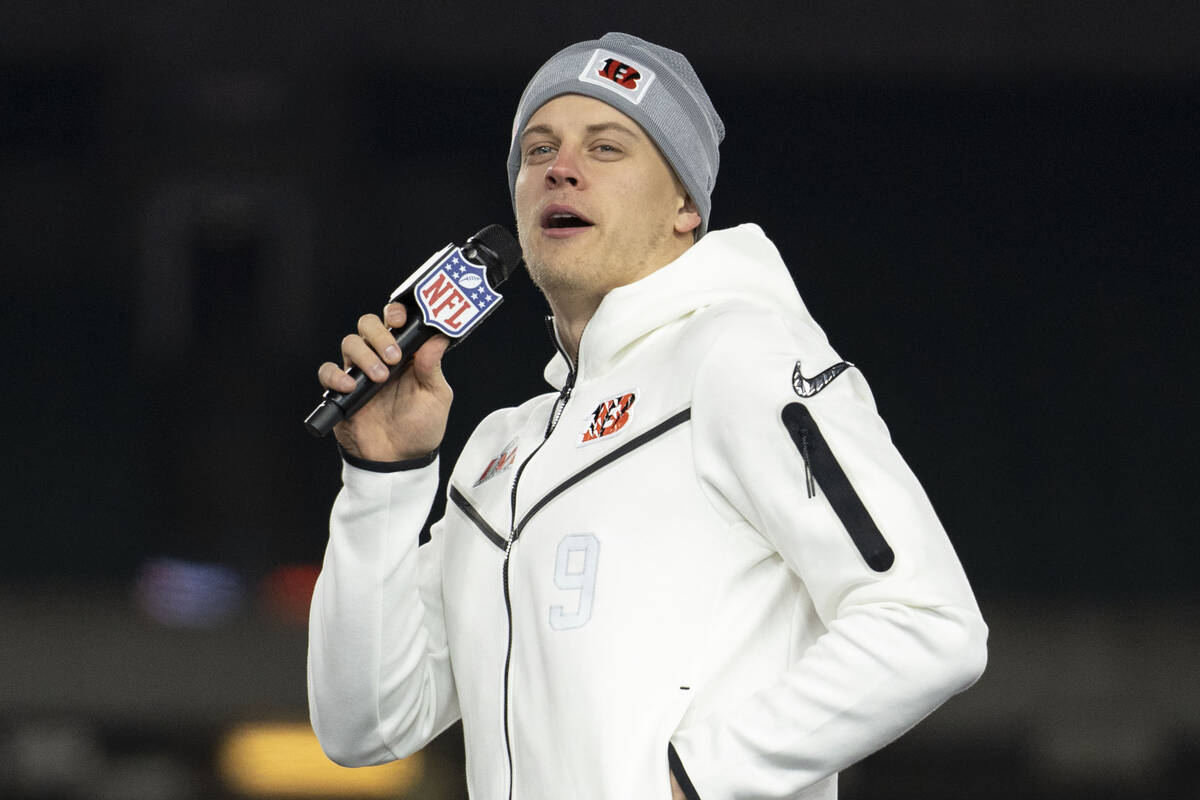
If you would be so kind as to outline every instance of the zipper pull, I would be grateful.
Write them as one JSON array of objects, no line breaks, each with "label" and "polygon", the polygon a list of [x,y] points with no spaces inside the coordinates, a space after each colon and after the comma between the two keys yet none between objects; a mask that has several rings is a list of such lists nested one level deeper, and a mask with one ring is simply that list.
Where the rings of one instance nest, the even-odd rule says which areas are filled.
[{"label": "zipper pull", "polygon": [[815,487],[815,480],[812,472],[810,456],[808,446],[808,433],[807,429],[801,429],[801,453],[805,468],[805,480],[808,499],[812,499],[816,496]]},{"label": "zipper pull", "polygon": [[575,372],[571,371],[554,405],[544,435],[544,439],[548,438],[556,426],[567,403],[570,397],[575,379]]},{"label": "zipper pull", "polygon": [[563,346],[552,316],[545,316],[545,322],[548,332],[557,350],[568,366],[569,370],[567,378],[553,407],[543,438],[547,439],[558,423],[561,414],[569,400],[576,379],[577,369],[575,364],[568,354]]}]

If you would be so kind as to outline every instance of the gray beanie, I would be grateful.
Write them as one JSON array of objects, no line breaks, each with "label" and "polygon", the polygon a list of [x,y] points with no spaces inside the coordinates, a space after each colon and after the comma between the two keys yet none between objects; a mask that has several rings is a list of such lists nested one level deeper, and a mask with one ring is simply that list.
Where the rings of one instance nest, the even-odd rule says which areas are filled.
[{"label": "gray beanie", "polygon": [[699,236],[707,232],[711,207],[711,196],[719,166],[718,145],[725,135],[723,124],[693,68],[682,54],[624,33],[607,33],[600,39],[573,44],[555,54],[536,73],[521,96],[514,122],[508,162],[509,187],[515,203],[515,183],[521,164],[520,135],[532,115],[549,100],[564,94],[582,94],[609,104],[636,121],[658,147],[696,205],[701,217]]}]

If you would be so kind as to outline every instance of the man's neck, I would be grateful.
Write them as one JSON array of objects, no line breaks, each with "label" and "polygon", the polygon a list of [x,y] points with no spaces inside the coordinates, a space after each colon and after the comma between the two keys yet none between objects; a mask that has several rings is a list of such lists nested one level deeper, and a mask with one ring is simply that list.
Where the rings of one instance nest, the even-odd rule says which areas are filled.
[{"label": "man's neck", "polygon": [[[590,291],[572,292],[555,292],[543,290],[553,313],[560,342],[570,358],[572,364],[577,365],[582,333],[608,292],[625,284],[610,287],[601,293],[594,293]],[[636,282],[657,271],[678,258],[693,245],[694,239],[690,233],[676,234],[667,246],[649,262],[658,266],[640,269],[630,282]]]},{"label": "man's neck", "polygon": [[579,349],[583,330],[598,308],[602,297],[590,297],[586,298],[577,298],[574,302],[550,301],[551,309],[554,316],[554,322],[559,341],[573,365],[577,365]]}]

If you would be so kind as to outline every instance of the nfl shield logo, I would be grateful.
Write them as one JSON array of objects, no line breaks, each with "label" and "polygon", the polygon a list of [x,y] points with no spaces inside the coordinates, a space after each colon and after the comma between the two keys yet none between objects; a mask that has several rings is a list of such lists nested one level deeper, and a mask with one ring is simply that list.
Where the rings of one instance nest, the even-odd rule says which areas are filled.
[{"label": "nfl shield logo", "polygon": [[472,263],[463,257],[461,248],[455,248],[415,287],[414,294],[426,323],[456,339],[468,333],[502,297],[488,283],[485,269]]}]

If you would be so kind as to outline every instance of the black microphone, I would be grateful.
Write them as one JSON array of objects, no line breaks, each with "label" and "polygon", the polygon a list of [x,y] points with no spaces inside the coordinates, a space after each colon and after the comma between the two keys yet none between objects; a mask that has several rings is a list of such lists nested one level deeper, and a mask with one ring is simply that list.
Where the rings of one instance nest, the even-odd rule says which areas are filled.
[{"label": "black microphone", "polygon": [[[453,347],[490,315],[503,299],[496,290],[522,261],[521,248],[512,234],[500,225],[490,225],[471,237],[460,247],[451,244],[436,253],[402,283],[392,294],[388,301],[404,303],[408,316],[404,327],[392,330],[403,359],[388,369],[393,377],[408,367],[416,350],[433,335],[442,333],[450,337]],[[356,388],[346,394],[327,389],[321,402],[303,422],[313,436],[324,437],[338,423],[352,415],[385,385],[372,381],[356,366],[346,371],[356,382]]]}]

